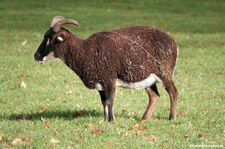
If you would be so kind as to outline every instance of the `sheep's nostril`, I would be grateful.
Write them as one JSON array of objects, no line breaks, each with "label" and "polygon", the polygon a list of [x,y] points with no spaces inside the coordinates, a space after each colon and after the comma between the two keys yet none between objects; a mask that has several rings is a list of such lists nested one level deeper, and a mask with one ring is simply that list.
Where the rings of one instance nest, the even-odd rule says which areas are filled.
[{"label": "sheep's nostril", "polygon": [[35,53],[34,56],[34,58],[37,62],[39,60],[41,55],[39,53]]}]

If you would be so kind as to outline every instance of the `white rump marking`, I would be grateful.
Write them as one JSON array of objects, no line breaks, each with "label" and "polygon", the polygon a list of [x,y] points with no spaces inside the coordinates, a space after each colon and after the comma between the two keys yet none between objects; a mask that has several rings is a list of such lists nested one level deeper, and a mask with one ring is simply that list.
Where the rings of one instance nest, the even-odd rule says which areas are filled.
[{"label": "white rump marking", "polygon": [[150,74],[150,76],[145,79],[141,81],[132,83],[133,82],[125,82],[119,79],[117,79],[116,84],[116,86],[127,88],[131,88],[138,89],[149,87],[155,83],[158,82],[162,83],[162,82],[156,74]]},{"label": "white rump marking", "polygon": [[101,84],[100,83],[96,83],[95,86],[96,89],[100,91],[103,91],[103,88]]}]

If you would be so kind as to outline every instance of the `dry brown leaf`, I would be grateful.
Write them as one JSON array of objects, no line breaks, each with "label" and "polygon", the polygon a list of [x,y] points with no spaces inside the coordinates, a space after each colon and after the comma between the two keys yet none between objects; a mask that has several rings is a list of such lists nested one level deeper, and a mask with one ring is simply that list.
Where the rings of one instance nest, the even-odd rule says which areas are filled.
[{"label": "dry brown leaf", "polygon": [[30,136],[26,135],[25,134],[24,138],[26,141],[30,141]]},{"label": "dry brown leaf", "polygon": [[157,118],[158,122],[164,122],[166,120],[163,118],[158,118],[158,120]]},{"label": "dry brown leaf", "polygon": [[24,81],[21,81],[20,84],[20,88],[26,88],[27,87]]},{"label": "dry brown leaf", "polygon": [[95,128],[95,125],[93,123],[89,123],[88,126],[88,128],[93,129]]},{"label": "dry brown leaf", "polygon": [[95,129],[91,131],[91,134],[102,134],[103,132],[103,131],[99,129]]},{"label": "dry brown leaf", "polygon": [[85,142],[86,140],[87,139],[81,136],[76,139],[76,143]]},{"label": "dry brown leaf", "polygon": [[146,130],[148,128],[141,126],[141,125],[137,123],[138,124],[133,125],[130,129],[131,130]]},{"label": "dry brown leaf", "polygon": [[143,136],[142,135],[141,131],[139,131],[134,135],[137,137]]},{"label": "dry brown leaf", "polygon": [[81,116],[81,113],[79,112],[75,112],[74,111],[73,116],[76,118]]},{"label": "dry brown leaf", "polygon": [[189,138],[189,136],[190,135],[186,134],[184,136],[185,139]]},{"label": "dry brown leaf", "polygon": [[206,142],[210,145],[217,145],[218,143],[214,141],[213,141]]},{"label": "dry brown leaf", "polygon": [[12,142],[11,144],[15,146],[21,144],[22,143],[22,139],[20,138],[15,138]]},{"label": "dry brown leaf", "polygon": [[67,82],[67,84],[72,86],[73,85],[77,83],[75,82],[74,82],[70,81],[72,82]]},{"label": "dry brown leaf", "polygon": [[43,108],[44,111],[48,110],[49,107],[47,106],[49,105],[45,105]]},{"label": "dry brown leaf", "polygon": [[194,120],[196,116],[194,115],[193,115],[189,118],[192,120]]},{"label": "dry brown leaf", "polygon": [[121,135],[123,137],[127,137],[128,136],[128,132],[126,131],[127,132],[122,132]]},{"label": "dry brown leaf", "polygon": [[157,136],[153,135],[151,135],[147,137],[146,140],[152,142],[156,142],[157,140]]},{"label": "dry brown leaf", "polygon": [[182,117],[186,115],[186,113],[185,112],[181,112],[177,114],[177,117]]},{"label": "dry brown leaf", "polygon": [[50,127],[51,129],[50,123],[47,121],[45,121],[44,124],[45,128],[49,129]]},{"label": "dry brown leaf", "polygon": [[169,131],[168,136],[169,138],[173,138],[173,134],[170,132]]},{"label": "dry brown leaf", "polygon": [[123,109],[120,111],[123,113],[127,113],[127,110]]},{"label": "dry brown leaf", "polygon": [[54,144],[60,143],[60,141],[55,139],[56,138],[53,138],[49,141]]},{"label": "dry brown leaf", "polygon": [[133,116],[137,114],[134,112],[130,112],[129,111],[128,116]]},{"label": "dry brown leaf", "polygon": [[195,128],[198,129],[202,127],[200,125],[196,125]]},{"label": "dry brown leaf", "polygon": [[25,76],[26,75],[22,73],[19,75],[20,79],[23,79]]},{"label": "dry brown leaf", "polygon": [[200,138],[205,138],[206,137],[206,133],[204,132],[200,132],[198,136]]}]

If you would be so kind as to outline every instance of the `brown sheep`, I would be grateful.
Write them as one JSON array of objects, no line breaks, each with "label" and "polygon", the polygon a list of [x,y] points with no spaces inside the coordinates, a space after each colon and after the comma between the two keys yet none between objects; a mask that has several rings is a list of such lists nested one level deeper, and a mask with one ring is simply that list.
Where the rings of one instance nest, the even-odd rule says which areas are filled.
[{"label": "brown sheep", "polygon": [[171,102],[169,119],[176,119],[176,109],[178,97],[178,92],[173,80],[173,72],[177,63],[178,51],[178,47],[174,40],[166,33],[156,28],[144,26],[133,26],[114,30],[95,33],[85,40],[80,39],[68,30],[62,27],[64,24],[72,24],[76,26],[80,26],[77,21],[70,19],[66,19],[61,16],[55,16],[52,21],[49,30],[46,32],[43,40],[34,56],[35,60],[41,62],[55,58],[59,58],[80,77],[86,87],[90,89],[98,89],[104,109],[104,116],[105,120],[112,121],[114,120],[113,104],[116,90],[117,87],[134,88],[145,88],[146,91],[149,97],[149,102],[142,118],[142,120],[146,120],[150,118],[153,112],[155,106],[159,98],[159,94],[157,88],[156,83],[159,82],[163,84],[170,97]]}]

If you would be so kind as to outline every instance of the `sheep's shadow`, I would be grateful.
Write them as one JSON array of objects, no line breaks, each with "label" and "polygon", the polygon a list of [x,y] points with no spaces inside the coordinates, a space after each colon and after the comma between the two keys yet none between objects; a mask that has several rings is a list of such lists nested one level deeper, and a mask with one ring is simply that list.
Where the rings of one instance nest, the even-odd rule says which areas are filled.
[{"label": "sheep's shadow", "polygon": [[50,119],[58,118],[66,120],[73,120],[78,118],[89,117],[102,117],[103,115],[103,113],[99,111],[93,110],[73,110],[75,111],[70,110],[62,111],[63,110],[57,111],[52,111],[46,110],[48,111],[41,111],[33,113],[29,113],[13,114],[9,115],[8,118],[10,120],[33,120]]},{"label": "sheep's shadow", "polygon": [[[24,113],[18,114],[14,113],[9,115],[0,115],[0,119],[7,119],[13,121],[27,120],[32,121],[39,121],[45,119],[56,119],[71,120],[75,120],[81,118],[82,118],[101,117],[103,120],[104,116],[104,115],[102,111],[92,110],[57,110],[53,111],[47,110],[45,111],[41,111],[32,113]],[[137,116],[139,115],[132,116],[126,115],[128,114],[117,113],[117,117],[128,119],[131,119],[137,121],[141,121],[141,117]],[[158,115],[155,119],[162,121],[168,119],[165,117],[158,117]]]}]

